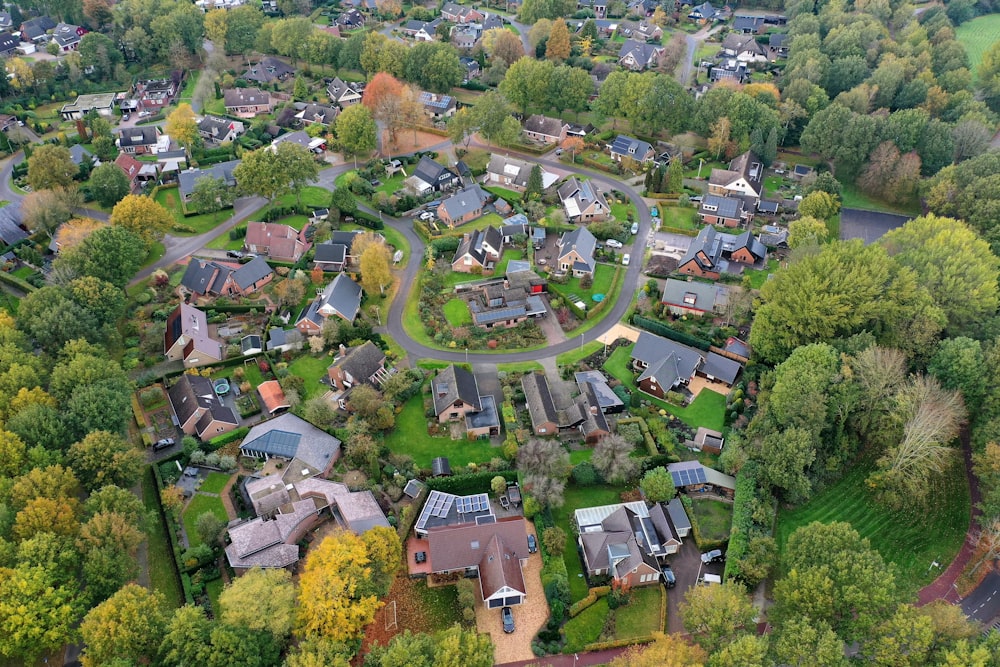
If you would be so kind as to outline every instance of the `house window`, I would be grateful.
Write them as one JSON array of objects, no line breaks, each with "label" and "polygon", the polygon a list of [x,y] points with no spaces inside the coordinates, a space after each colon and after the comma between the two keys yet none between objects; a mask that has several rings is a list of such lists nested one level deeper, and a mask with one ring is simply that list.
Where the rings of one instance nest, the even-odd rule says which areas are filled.
[{"label": "house window", "polygon": [[694,305],[696,302],[696,295],[692,293],[685,293],[683,300],[683,304]]}]

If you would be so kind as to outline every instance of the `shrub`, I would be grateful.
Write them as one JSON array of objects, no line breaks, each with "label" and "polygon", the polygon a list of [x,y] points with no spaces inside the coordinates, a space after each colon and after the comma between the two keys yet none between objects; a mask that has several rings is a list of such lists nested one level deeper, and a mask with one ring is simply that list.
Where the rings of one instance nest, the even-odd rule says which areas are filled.
[{"label": "shrub", "polygon": [[573,467],[571,474],[574,483],[579,486],[591,486],[597,483],[599,479],[597,471],[589,461],[585,461]]}]

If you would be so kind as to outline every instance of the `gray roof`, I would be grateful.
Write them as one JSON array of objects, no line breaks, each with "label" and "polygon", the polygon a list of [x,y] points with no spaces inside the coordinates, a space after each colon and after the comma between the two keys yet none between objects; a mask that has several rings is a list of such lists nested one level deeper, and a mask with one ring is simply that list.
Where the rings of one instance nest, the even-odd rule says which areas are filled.
[{"label": "gray roof", "polygon": [[653,151],[652,146],[647,142],[624,135],[618,135],[612,143],[610,147],[611,153],[632,157],[633,159],[642,160]]},{"label": "gray roof", "polygon": [[326,433],[310,423],[291,413],[285,413],[279,416],[254,426],[243,440],[241,450],[258,452],[290,460],[295,458],[319,471],[326,470],[339,456],[341,443],[337,438]]},{"label": "gray roof", "polygon": [[489,196],[477,183],[471,186],[460,190],[455,194],[442,202],[442,205],[450,218],[453,220],[457,220],[474,211],[481,209],[488,200]]},{"label": "gray roof", "polygon": [[52,37],[59,45],[65,47],[81,41],[81,36],[79,33],[80,27],[72,24],[60,23],[53,30]]},{"label": "gray roof", "polygon": [[273,327],[268,330],[268,338],[267,349],[272,350],[286,345],[290,345],[302,342],[302,334],[296,328],[288,329],[283,329],[279,327]]},{"label": "gray roof", "polygon": [[268,56],[261,59],[259,63],[251,66],[242,76],[243,79],[259,83],[269,83],[295,73],[295,69],[282,61],[276,58]]},{"label": "gray roof", "polygon": [[29,234],[21,227],[20,208],[20,204],[14,203],[0,208],[0,241],[8,245],[12,245],[24,239],[28,238]]},{"label": "gray roof", "polygon": [[306,121],[324,124],[330,124],[335,120],[339,113],[339,109],[335,107],[310,103],[305,106],[297,115]]},{"label": "gray roof", "polygon": [[764,25],[765,21],[764,17],[760,16],[752,16],[743,15],[734,17],[733,28],[735,30],[756,30],[759,26]]},{"label": "gray roof", "polygon": [[467,429],[475,429],[500,426],[499,415],[493,395],[480,396],[481,408],[479,411],[467,413],[466,418],[466,425]]},{"label": "gray roof", "polygon": [[313,246],[315,247],[314,262],[319,263],[343,263],[346,259],[347,249],[346,245],[328,242],[324,242]]},{"label": "gray roof", "polygon": [[[743,210],[743,200],[738,198],[721,196],[708,194],[704,196],[699,213],[732,219],[739,219]],[[709,207],[716,207],[714,211]]]},{"label": "gray roof", "polygon": [[624,405],[623,401],[614,392],[608,384],[606,377],[599,371],[592,370],[577,372],[574,377],[580,390],[584,392],[584,388],[587,384],[594,389],[599,405],[602,409],[606,409]]},{"label": "gray roof", "polygon": [[263,257],[256,257],[233,272],[232,276],[237,286],[244,290],[250,287],[255,283],[263,279],[272,274],[272,270]]},{"label": "gray roof", "polygon": [[661,46],[629,39],[624,42],[621,47],[618,54],[619,61],[630,54],[639,63],[647,66],[653,63],[658,55],[664,50]]},{"label": "gray roof", "polygon": [[186,170],[178,173],[179,190],[185,197],[191,194],[198,179],[202,177],[207,176],[224,180],[227,186],[232,187],[237,184],[233,175],[235,168],[241,164],[241,160],[232,160],[202,168]]},{"label": "gray roof", "polygon": [[527,118],[524,125],[525,131],[551,136],[558,137],[561,133],[564,126],[566,125],[561,119],[544,116],[539,114],[535,114]]},{"label": "gray roof", "polygon": [[3,32],[5,33],[0,33],[0,53],[6,53],[14,51],[20,43],[20,40],[11,33]]},{"label": "gray roof", "polygon": [[359,382],[365,382],[383,368],[386,357],[385,352],[369,340],[358,346],[349,349],[345,356],[338,358],[333,365],[341,368],[348,373]]},{"label": "gray roof", "polygon": [[[222,403],[215,392],[211,380],[197,375],[189,374],[184,374],[178,380],[168,391],[168,397],[179,422],[183,426],[199,409],[207,409],[206,415],[208,419],[204,427],[214,420],[238,425],[239,421],[232,409]],[[203,431],[201,420],[199,420],[199,432]]]},{"label": "gray roof", "polygon": [[153,126],[148,126],[146,127],[135,127],[121,130],[119,134],[119,147],[146,146],[156,144],[160,135],[159,127]]},{"label": "gray roof", "polygon": [[701,352],[666,338],[642,331],[632,351],[631,358],[648,364],[636,382],[649,378],[655,378],[659,385],[668,389],[681,381],[689,380],[702,363],[704,359]]},{"label": "gray roof", "polygon": [[258,88],[234,88],[223,91],[224,99],[224,107],[229,108],[247,106],[254,106],[269,105],[271,101],[269,93]]},{"label": "gray roof", "polygon": [[734,383],[738,375],[742,369],[742,365],[736,361],[715,353],[710,352],[706,355],[704,366],[700,369],[702,373],[709,375],[730,385]]},{"label": "gray roof", "polygon": [[610,208],[603,194],[592,186],[591,181],[580,180],[573,176],[557,189],[558,195],[566,210],[568,217],[572,219],[580,216],[583,212],[596,203],[597,205],[595,213],[609,212]]},{"label": "gray roof", "polygon": [[54,29],[57,25],[55,21],[47,15],[38,17],[27,20],[22,23],[21,28],[22,38],[34,39],[43,35],[49,30]]},{"label": "gray roof", "polygon": [[676,530],[678,531],[691,529],[691,523],[687,515],[680,498],[674,497],[667,505],[667,512],[671,522]]},{"label": "gray roof", "polygon": [[325,288],[322,295],[315,302],[318,308],[323,305],[328,305],[344,318],[349,321],[353,321],[360,309],[362,294],[361,286],[344,273],[339,273]]},{"label": "gray roof", "polygon": [[96,159],[93,153],[89,151],[80,144],[75,144],[69,148],[71,159],[75,165],[80,166],[86,157],[88,157],[95,161]]},{"label": "gray roof", "polygon": [[206,116],[199,121],[197,125],[199,132],[215,137],[218,136],[226,136],[232,128],[233,121],[212,116]]},{"label": "gray roof", "polygon": [[476,262],[485,267],[488,257],[487,245],[496,250],[501,250],[502,244],[502,236],[499,229],[490,225],[484,229],[475,231],[464,235],[457,250],[452,263],[460,259],[467,254],[474,258]]},{"label": "gray roof", "polygon": [[591,232],[585,227],[578,227],[573,230],[564,234],[560,242],[558,257],[560,259],[575,249],[587,265],[587,269],[592,272],[595,268],[596,263],[593,257],[597,241]]},{"label": "gray roof", "polygon": [[542,373],[532,372],[524,375],[521,380],[527,406],[533,426],[537,431],[538,426],[551,421],[558,426],[560,421],[558,412],[549,388],[546,376]]},{"label": "gray roof", "polygon": [[769,36],[769,46],[776,49],[783,48],[785,47],[788,36],[786,33],[771,33]]},{"label": "gray roof", "polygon": [[425,155],[420,160],[412,172],[410,176],[416,178],[430,186],[438,188],[445,184],[449,184],[459,178],[456,174],[430,157]]},{"label": "gray roof", "polygon": [[664,284],[661,300],[664,304],[710,312],[714,311],[722,299],[725,288],[720,285],[691,281],[672,279],[667,279]]},{"label": "gray roof", "polygon": [[444,412],[457,400],[470,405],[476,410],[482,409],[482,404],[478,389],[478,384],[474,375],[463,368],[453,364],[441,370],[431,381],[431,388],[436,414],[440,415]]},{"label": "gray roof", "polygon": [[580,427],[586,437],[597,431],[602,431],[606,433],[610,433],[610,429],[594,385],[590,383],[585,383],[583,387],[583,393],[579,400],[584,419]]},{"label": "gray roof", "polygon": [[744,52],[749,52],[754,55],[764,55],[764,49],[756,40],[753,35],[746,35],[735,33],[730,33],[723,39],[722,48],[726,50],[732,51],[737,55]]},{"label": "gray roof", "polygon": [[[213,261],[202,260],[192,257],[181,280],[181,285],[194,294],[206,294],[210,293],[215,282],[215,277],[221,272],[228,276],[232,272],[232,268],[224,266]],[[225,276],[223,276],[223,280],[219,282],[218,288],[224,282]]]},{"label": "gray roof", "polygon": [[713,226],[705,226],[699,233],[680,262],[679,267],[693,260],[705,269],[720,271],[726,270],[730,256],[740,249],[746,247],[757,261],[766,257],[767,251],[766,247],[748,230],[738,234],[729,234],[717,231]]}]

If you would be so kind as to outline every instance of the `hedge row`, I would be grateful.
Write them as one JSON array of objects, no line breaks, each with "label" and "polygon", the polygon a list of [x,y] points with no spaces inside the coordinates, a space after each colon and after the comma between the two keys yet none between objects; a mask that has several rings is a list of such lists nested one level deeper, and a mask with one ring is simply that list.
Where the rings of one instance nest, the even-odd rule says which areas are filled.
[{"label": "hedge row", "polygon": [[631,319],[632,324],[658,335],[665,337],[680,343],[695,347],[704,351],[708,351],[711,346],[711,342],[676,330],[661,322],[638,315],[634,315]]},{"label": "hedge row", "polygon": [[692,503],[693,502],[689,496],[685,494],[680,494],[681,501],[690,520],[692,527],[692,533],[698,547],[702,552],[713,549],[725,547],[727,540],[710,540],[703,538],[696,516],[693,511]]},{"label": "hedge row", "polygon": [[0,271],[0,282],[4,282],[21,290],[27,293],[34,292],[37,288],[35,286],[19,277],[7,272]]},{"label": "hedge row", "polygon": [[[160,501],[160,495],[164,487],[158,464],[153,464],[148,467],[149,472],[152,476],[157,498],[156,504],[160,521],[171,545],[172,554],[171,563],[172,565],[171,570],[178,579],[183,589],[183,580],[179,573],[178,563],[181,551],[177,538],[176,532],[168,519]],[[172,459],[166,459],[167,462]]]},{"label": "hedge row", "polygon": [[604,172],[617,175],[619,171],[604,164],[581,155],[580,158],[584,165]]},{"label": "hedge row", "polygon": [[653,642],[656,639],[651,635],[636,637],[599,642],[595,642],[584,646],[583,651],[589,652],[594,651],[600,651],[609,649],[641,644],[645,644]]},{"label": "hedge row", "polygon": [[681,228],[669,226],[661,225],[659,231],[673,233],[692,237],[696,237],[699,231],[686,228]]},{"label": "hedge row", "polygon": [[741,577],[740,564],[747,551],[751,535],[757,528],[752,516],[753,508],[756,504],[757,492],[760,483],[758,463],[752,461],[744,465],[737,477],[733,507],[731,527],[729,543],[727,547],[727,558],[725,570],[725,577],[736,576]]},{"label": "hedge row", "polygon": [[643,435],[643,439],[645,443],[650,456],[659,456],[659,451],[649,429],[648,425],[644,419],[639,416],[634,418],[626,418],[618,420],[618,424],[625,424],[634,423],[638,424]]},{"label": "hedge row", "polygon": [[588,595],[584,598],[571,605],[569,612],[569,617],[574,617],[595,603],[599,599],[609,594],[611,589],[611,586],[597,586],[589,589]]},{"label": "hedge row", "polygon": [[611,298],[616,292],[621,281],[622,283],[624,272],[621,267],[617,267],[611,284],[605,298],[586,314],[586,319],[593,319],[599,315],[606,308],[609,303],[616,300]]},{"label": "hedge row", "polygon": [[401,512],[399,523],[397,527],[397,532],[401,539],[405,542],[419,517],[420,513],[417,509],[422,507],[429,493],[428,487],[424,485],[418,494],[407,507],[410,511],[405,511]]},{"label": "hedge row", "polygon": [[233,304],[223,305],[213,304],[210,309],[221,313],[247,313],[255,309],[259,312],[263,312],[268,306],[268,304],[263,302],[259,304]]},{"label": "hedge row", "polygon": [[239,427],[239,428],[211,439],[208,441],[208,445],[214,450],[218,449],[230,443],[245,437],[249,431],[249,427]]},{"label": "hedge row", "polygon": [[131,401],[134,418],[139,429],[145,429],[148,425],[145,419],[143,410],[138,400],[138,398],[135,392],[132,392]]},{"label": "hedge row", "polygon": [[490,481],[497,476],[502,476],[508,479],[514,479],[517,473],[513,469],[493,472],[486,471],[446,477],[433,478],[426,481],[428,489],[441,491],[457,495],[466,495],[491,492]]}]

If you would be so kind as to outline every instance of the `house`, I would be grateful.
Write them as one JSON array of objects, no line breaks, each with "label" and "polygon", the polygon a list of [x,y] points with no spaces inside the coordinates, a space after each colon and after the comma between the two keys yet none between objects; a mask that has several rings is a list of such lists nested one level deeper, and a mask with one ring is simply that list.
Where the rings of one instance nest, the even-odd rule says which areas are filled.
[{"label": "house", "polygon": [[751,354],[750,346],[745,342],[735,337],[729,337],[726,341],[723,351],[728,358],[734,359],[744,363],[748,362]]},{"label": "house", "polygon": [[581,223],[606,220],[610,213],[610,208],[603,194],[592,185],[591,181],[578,180],[574,175],[558,188],[558,195],[566,213],[567,221]]},{"label": "house", "polygon": [[78,167],[82,165],[85,161],[89,161],[92,167],[99,166],[101,163],[92,152],[88,150],[81,144],[75,144],[69,148],[71,161]]},{"label": "house", "polygon": [[61,52],[68,52],[77,50],[82,37],[87,31],[81,27],[76,25],[60,23],[52,30],[50,42],[55,42]]},{"label": "house", "polygon": [[696,460],[668,464],[666,469],[670,472],[675,488],[689,494],[711,493],[730,499],[734,497],[736,482],[735,478],[705,466]]},{"label": "house", "polygon": [[168,360],[173,361],[182,360],[186,368],[216,363],[224,359],[224,345],[210,334],[205,312],[182,302],[167,317],[164,338],[164,353]]},{"label": "house", "polygon": [[386,353],[369,340],[359,345],[349,348],[341,345],[338,353],[333,362],[328,368],[327,374],[333,387],[340,391],[346,391],[359,384],[366,384],[377,387],[381,385],[382,381],[392,375],[392,371],[386,369]]},{"label": "house", "polygon": [[661,399],[676,388],[687,385],[697,370],[705,361],[700,351],[642,330],[631,354],[632,366],[641,373],[635,382],[640,390]]},{"label": "house", "polygon": [[356,255],[352,254],[353,243],[358,234],[363,232],[356,230],[351,231],[333,231],[329,240],[315,245],[314,261],[315,265],[325,271],[341,271],[351,266],[356,265],[359,259]]},{"label": "house", "polygon": [[289,352],[299,350],[302,348],[304,341],[302,334],[296,328],[288,329],[283,329],[279,327],[273,327],[268,330],[268,341],[265,348],[269,351]]},{"label": "house", "polygon": [[764,262],[767,252],[766,247],[756,239],[749,230],[737,235],[718,232],[714,227],[708,226],[701,230],[678,265],[677,272],[687,275],[718,280],[722,273],[740,274],[745,266],[752,266]]},{"label": "house", "polygon": [[269,84],[286,80],[297,72],[295,69],[279,59],[271,56],[263,57],[256,65],[251,65],[247,71],[242,74],[242,78],[247,81],[259,84]]},{"label": "house", "polygon": [[243,122],[211,116],[206,116],[197,122],[199,136],[207,143],[219,144],[234,141],[246,131]]},{"label": "house", "polygon": [[300,232],[291,226],[277,223],[253,222],[248,222],[246,235],[244,239],[244,247],[250,252],[266,256],[272,259],[293,263],[297,262],[308,249],[313,245],[305,238],[310,225],[305,224]]},{"label": "house", "polygon": [[161,136],[159,127],[153,126],[137,127],[123,129],[119,134],[116,143],[122,152],[135,155],[152,154],[156,153]]},{"label": "house", "polygon": [[560,239],[557,257],[558,270],[572,273],[574,277],[581,277],[585,275],[593,275],[596,268],[596,262],[593,254],[596,249],[596,239],[586,227],[579,227],[569,232],[565,232]]},{"label": "house", "polygon": [[709,178],[709,193],[722,196],[743,196],[752,197],[755,206],[762,196],[764,167],[759,158],[750,150],[731,160],[728,169],[713,169]]},{"label": "house", "polygon": [[447,21],[459,24],[478,22],[482,22],[486,18],[485,14],[472,7],[459,5],[453,2],[446,2],[441,9],[441,17]]},{"label": "house", "polygon": [[524,124],[524,132],[528,139],[544,143],[555,144],[561,143],[566,138],[569,125],[560,119],[543,116],[543,115],[536,114],[528,117]]},{"label": "house", "polygon": [[736,15],[732,25],[732,29],[735,33],[739,33],[745,35],[753,35],[762,34],[768,25],[763,16],[758,16]]},{"label": "house", "polygon": [[450,227],[455,227],[471,221],[483,215],[483,209],[490,199],[490,195],[477,184],[460,190],[450,197],[441,202],[437,209],[437,216]]},{"label": "house", "polygon": [[[779,201],[769,200],[760,200],[757,204],[756,208],[758,213],[772,216],[777,215],[779,209],[780,203]],[[766,228],[762,231],[768,231]]]},{"label": "house", "polygon": [[362,96],[358,90],[338,77],[335,77],[327,87],[327,92],[332,102],[342,109],[355,104],[360,103]]},{"label": "house", "polygon": [[582,394],[585,390],[587,384],[594,390],[597,401],[597,406],[606,414],[616,414],[624,411],[625,405],[623,400],[609,386],[606,378],[601,371],[592,370],[576,372],[574,378]]},{"label": "house", "polygon": [[788,44],[788,35],[785,33],[772,33],[769,35],[768,48],[769,54],[772,60],[781,57],[787,57],[789,49]]},{"label": "house", "polygon": [[512,327],[530,319],[537,319],[546,315],[546,305],[540,296],[546,285],[545,281],[535,274],[529,267],[525,270],[512,272],[509,264],[506,279],[477,284],[466,288],[467,303],[474,325],[487,330],[497,327]]},{"label": "house", "polygon": [[268,460],[273,457],[288,461],[296,460],[320,475],[328,474],[341,455],[341,441],[303,419],[291,413],[286,413],[261,423],[250,429],[240,446],[240,455],[252,458]]},{"label": "house", "polygon": [[405,181],[406,186],[420,196],[429,192],[439,192],[449,190],[460,185],[459,175],[454,171],[440,164],[425,154],[420,160],[410,176]]},{"label": "house", "polygon": [[608,2],[605,0],[577,0],[577,10],[592,10],[597,18],[602,18],[606,16]]},{"label": "house", "polygon": [[[523,193],[527,186],[531,171],[537,164],[498,154],[493,154],[487,166],[486,180],[487,184],[501,187]],[[559,179],[557,175],[547,171],[543,166],[538,165],[541,171],[543,190],[548,189]]]},{"label": "house", "polygon": [[573,123],[568,125],[567,135],[577,137],[584,139],[595,130],[594,126],[588,123],[586,124]]},{"label": "house", "polygon": [[322,153],[326,147],[326,140],[323,136],[311,137],[305,131],[299,130],[300,131],[289,132],[278,137],[270,144],[269,149],[275,152],[280,143],[287,142],[299,145],[313,153],[318,154]]},{"label": "house", "polygon": [[713,283],[691,282],[674,279],[667,279],[664,284],[661,301],[673,315],[691,315],[700,316],[721,312],[728,301],[728,289],[724,286]]},{"label": "house", "polygon": [[255,334],[249,334],[244,336],[240,340],[240,348],[243,356],[249,356],[258,354],[264,351],[262,336]]},{"label": "house", "polygon": [[687,16],[691,20],[702,23],[726,20],[731,12],[727,8],[719,9],[714,8],[708,1],[703,4],[693,7]]},{"label": "house", "polygon": [[478,61],[476,59],[465,56],[460,58],[460,62],[465,70],[465,79],[467,80],[478,79],[481,75],[482,71]]},{"label": "house", "polygon": [[641,71],[658,66],[660,60],[665,50],[662,46],[628,39],[621,46],[618,53],[618,62],[622,67],[634,71]]},{"label": "house", "polygon": [[541,373],[527,373],[522,378],[522,386],[534,433],[538,435],[557,435],[560,431],[573,430],[580,432],[588,443],[595,443],[611,433],[595,391],[589,384],[585,386],[582,393],[574,402],[562,407],[556,406],[545,375]]},{"label": "house", "polygon": [[167,391],[170,407],[177,424],[186,435],[195,435],[205,441],[239,427],[239,419],[231,407],[225,405],[215,391],[211,380],[196,374],[184,373]]},{"label": "house", "polygon": [[12,18],[10,12],[6,11],[0,11],[0,29],[5,30],[11,29],[13,27]]},{"label": "house", "polygon": [[483,229],[474,231],[464,235],[457,249],[451,264],[453,271],[465,273],[469,273],[477,269],[481,271],[491,270],[495,262],[499,261],[503,251],[503,239],[499,229],[491,225]]},{"label": "house", "polygon": [[437,18],[431,21],[410,20],[403,24],[400,29],[402,33],[418,41],[422,41],[431,42],[437,40],[437,27],[443,23],[442,18]]},{"label": "house", "polygon": [[575,400],[583,419],[578,428],[588,444],[595,444],[605,437],[609,436],[611,431],[603,410],[595,387],[589,383],[584,386],[582,394]]},{"label": "house", "polygon": [[457,112],[457,101],[453,96],[427,92],[420,92],[419,98],[419,102],[423,107],[425,115],[436,121],[452,117]]},{"label": "house", "polygon": [[29,234],[22,224],[20,212],[20,206],[17,202],[0,208],[0,243],[9,246],[28,238]]},{"label": "house", "polygon": [[184,202],[189,202],[195,186],[199,179],[205,177],[221,179],[227,187],[232,188],[236,186],[236,181],[233,174],[236,167],[241,164],[241,160],[233,160],[216,164],[203,168],[189,169],[178,173],[178,189]]},{"label": "house", "polygon": [[8,58],[13,56],[17,53],[17,49],[20,43],[20,40],[12,34],[8,32],[0,33],[0,57]]},{"label": "house", "polygon": [[296,322],[296,326],[303,335],[318,335],[322,330],[323,322],[328,318],[334,316],[340,317],[348,322],[353,322],[356,317],[361,305],[362,289],[360,285],[352,280],[348,274],[340,273],[329,283],[320,295],[305,308]]},{"label": "house", "polygon": [[173,102],[178,90],[177,84],[171,79],[157,79],[153,80],[142,80],[136,83],[132,92],[137,101],[139,110],[144,110],[156,113],[163,110]]},{"label": "house", "polygon": [[656,155],[652,145],[647,142],[624,135],[618,135],[615,139],[609,146],[610,157],[616,162],[628,164],[630,160],[640,164],[645,164],[651,162],[655,159]]},{"label": "house", "polygon": [[449,36],[450,41],[457,49],[470,50],[475,47],[484,31],[484,24],[476,23],[466,23],[453,26]]},{"label": "house", "polygon": [[746,207],[743,199],[739,197],[708,194],[703,197],[698,213],[703,223],[723,226],[733,228],[740,226],[745,222],[749,222],[753,217],[752,211]]},{"label": "house", "polygon": [[788,248],[788,239],[789,233],[787,229],[783,229],[776,226],[765,225],[759,238],[762,244],[770,248]]},{"label": "house", "polygon": [[363,14],[356,9],[351,9],[342,13],[337,17],[336,24],[345,30],[353,30],[361,28],[365,25],[365,18]]},{"label": "house", "polygon": [[521,383],[532,424],[533,430],[536,435],[557,435],[560,428],[560,416],[557,412],[548,384],[546,376],[542,373],[532,372],[522,376]]},{"label": "house", "polygon": [[532,226],[524,214],[516,214],[502,220],[502,225],[500,229],[504,244],[513,244],[517,235],[524,235],[537,249],[544,244],[546,236],[546,230],[542,227]]},{"label": "house", "polygon": [[56,28],[57,24],[53,19],[46,15],[34,18],[23,22],[20,27],[21,39],[24,41],[39,42],[48,41],[48,32]]},{"label": "house", "polygon": [[280,384],[277,380],[268,380],[260,384],[257,389],[264,410],[268,415],[273,416],[277,413],[290,409],[291,405],[288,401]]},{"label": "house", "polygon": [[269,92],[256,88],[235,88],[223,91],[224,105],[227,113],[242,118],[252,118],[262,114],[267,114],[273,111],[274,102]]},{"label": "house", "polygon": [[156,163],[142,162],[137,160],[131,155],[127,153],[120,153],[113,163],[120,168],[129,180],[130,190],[133,194],[141,191],[143,184],[156,181],[159,175],[160,164]]},{"label": "house", "polygon": [[115,101],[118,93],[100,93],[98,94],[79,95],[74,102],[63,105],[60,111],[63,120],[80,120],[93,111],[104,117],[109,118],[115,115]]},{"label": "house", "polygon": [[661,26],[642,20],[633,32],[634,36],[647,42],[658,42],[662,39],[663,33]]},{"label": "house", "polygon": [[710,81],[714,83],[725,80],[730,80],[739,83],[746,83],[750,77],[750,73],[745,63],[733,58],[727,58],[719,65],[710,67],[709,72]]},{"label": "house", "polygon": [[187,152],[184,148],[167,151],[158,151],[156,155],[158,163],[160,167],[161,174],[164,174],[163,181],[169,180],[173,181],[177,180],[177,173],[187,167]]},{"label": "house", "polygon": [[306,126],[314,124],[329,126],[335,121],[340,111],[338,108],[329,106],[310,103],[305,105],[294,117]]},{"label": "house", "polygon": [[195,258],[190,260],[181,281],[181,286],[195,296],[248,296],[270,283],[274,275],[272,269],[262,257],[255,257],[248,263],[241,265],[232,265]]},{"label": "house", "polygon": [[723,54],[728,57],[733,58],[740,62],[746,63],[767,61],[767,53],[764,47],[757,41],[753,35],[747,35],[734,33],[730,33],[723,40],[721,49]]},{"label": "house", "polygon": [[482,409],[482,403],[475,376],[469,371],[461,367],[452,364],[439,371],[431,381],[431,388],[435,414],[441,423],[463,419],[467,413],[476,412]]},{"label": "house", "polygon": [[583,556],[584,566],[589,576],[609,576],[613,581],[626,584],[632,587],[656,584],[660,581],[661,565],[666,557],[677,552],[681,543],[672,530],[659,504],[654,504],[651,511],[643,501],[576,509],[575,520],[579,529],[578,543]]}]

